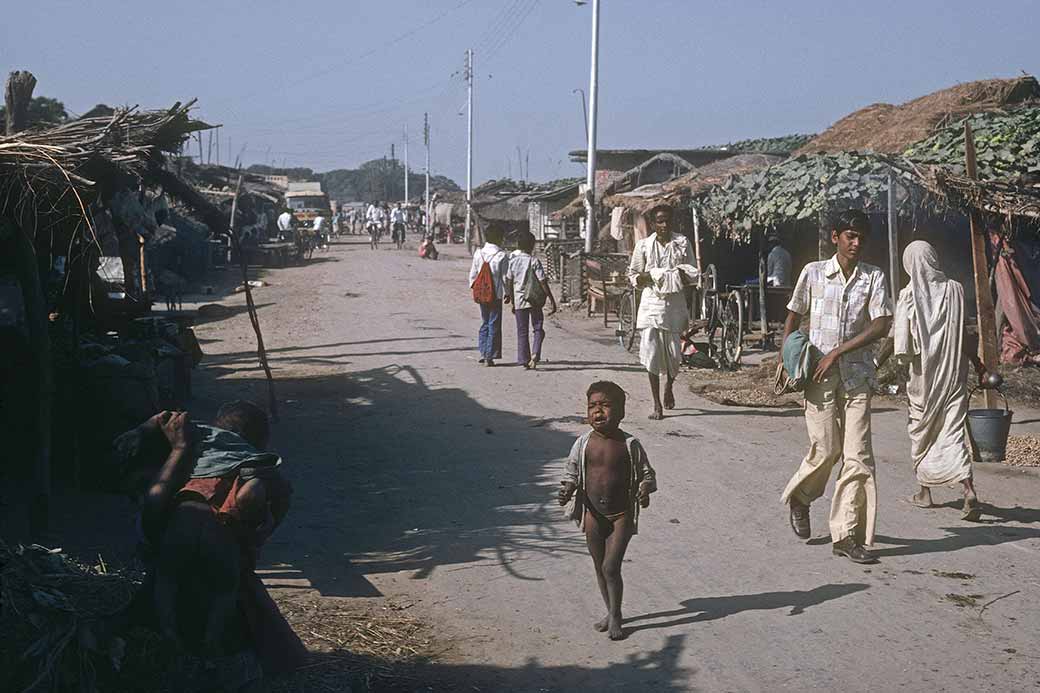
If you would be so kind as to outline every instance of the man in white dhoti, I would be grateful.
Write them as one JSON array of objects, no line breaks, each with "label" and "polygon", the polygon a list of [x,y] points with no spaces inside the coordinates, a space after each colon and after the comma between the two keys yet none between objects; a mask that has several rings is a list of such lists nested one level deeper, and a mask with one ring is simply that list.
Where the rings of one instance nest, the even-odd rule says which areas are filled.
[{"label": "man in white dhoti", "polygon": [[900,294],[896,310],[894,337],[894,357],[909,367],[910,377],[907,390],[912,458],[920,489],[910,500],[915,506],[932,507],[931,488],[960,483],[964,494],[963,519],[974,521],[979,520],[980,510],[972,479],[972,455],[967,433],[968,389],[968,359],[972,359],[981,378],[986,372],[965,332],[965,302],[963,285],[947,278],[940,268],[937,254],[933,246],[921,240],[909,243],[903,254],[903,264],[911,282]]},{"label": "man in white dhoti", "polygon": [[[648,372],[653,403],[652,420],[662,420],[664,409],[675,409],[673,385],[681,364],[681,352],[680,339],[688,324],[689,314],[684,288],[697,277],[692,248],[687,237],[672,233],[672,211],[670,206],[662,205],[651,210],[648,215],[654,227],[654,233],[636,243],[628,271],[630,283],[641,291],[638,313],[635,328],[641,330],[640,361]],[[660,380],[663,375],[667,379],[662,403]]]}]

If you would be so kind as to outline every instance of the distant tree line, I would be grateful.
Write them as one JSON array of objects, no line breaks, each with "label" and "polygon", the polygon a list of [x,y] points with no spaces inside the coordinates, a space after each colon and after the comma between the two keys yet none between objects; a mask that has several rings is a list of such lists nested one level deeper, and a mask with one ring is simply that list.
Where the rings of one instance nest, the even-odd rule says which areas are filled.
[{"label": "distant tree line", "polygon": [[[42,126],[62,124],[68,120],[69,116],[62,102],[52,98],[43,96],[38,96],[31,99],[28,111],[28,126]],[[6,107],[0,102],[0,124],[6,120]]]},{"label": "distant tree line", "polygon": [[[316,172],[309,168],[280,168],[257,164],[247,168],[250,172],[269,175],[285,175],[294,180],[312,180],[321,181],[324,189],[332,199],[344,202],[369,202],[383,200],[396,201],[404,198],[404,170],[402,162],[385,159],[375,159],[362,164],[356,169],[337,169],[322,173]],[[412,171],[409,176],[409,194],[413,200],[419,199],[425,191],[425,175]],[[444,175],[431,175],[431,190],[460,191],[459,185]]]}]

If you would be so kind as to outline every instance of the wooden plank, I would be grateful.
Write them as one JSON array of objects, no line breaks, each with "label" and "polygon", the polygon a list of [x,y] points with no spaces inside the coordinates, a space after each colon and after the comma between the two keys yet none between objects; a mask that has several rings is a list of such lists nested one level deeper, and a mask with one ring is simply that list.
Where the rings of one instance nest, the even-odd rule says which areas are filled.
[{"label": "wooden plank", "polygon": [[[996,323],[993,297],[990,290],[989,271],[986,253],[986,239],[982,222],[978,210],[973,209],[969,210],[970,229],[977,308],[977,320],[979,339],[979,357],[988,372],[997,372],[998,356],[996,340]],[[965,122],[965,131],[966,173],[969,178],[977,180],[976,154],[973,135],[970,124]],[[983,390],[985,408],[996,408],[997,404],[996,392],[990,390]]]},{"label": "wooden plank", "polygon": [[888,212],[887,216],[889,255],[889,276],[892,303],[897,302],[901,284],[899,254],[898,215],[896,193],[896,181],[894,172],[890,169],[888,175],[888,189],[887,202]]}]

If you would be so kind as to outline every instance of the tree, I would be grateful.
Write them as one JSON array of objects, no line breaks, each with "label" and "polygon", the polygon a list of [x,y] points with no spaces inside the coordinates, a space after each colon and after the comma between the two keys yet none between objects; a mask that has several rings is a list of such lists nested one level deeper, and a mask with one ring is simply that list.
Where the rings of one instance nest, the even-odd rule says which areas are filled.
[{"label": "tree", "polygon": [[[68,120],[68,114],[63,103],[50,97],[38,96],[31,99],[28,109],[28,126],[41,126],[62,124]],[[0,104],[0,121],[6,120],[6,108]]]}]

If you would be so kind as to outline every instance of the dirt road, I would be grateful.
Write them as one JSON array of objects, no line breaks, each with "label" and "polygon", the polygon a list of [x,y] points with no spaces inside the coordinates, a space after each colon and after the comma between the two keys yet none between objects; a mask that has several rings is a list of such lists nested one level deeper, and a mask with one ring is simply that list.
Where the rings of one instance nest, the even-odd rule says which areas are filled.
[{"label": "dirt road", "polygon": [[[829,496],[812,507],[814,539],[804,545],[789,530],[779,493],[806,449],[801,411],[724,408],[680,392],[679,409],[662,422],[649,422],[645,375],[598,322],[570,314],[547,321],[546,365],[535,373],[514,367],[478,367],[474,341],[478,323],[464,283],[469,259],[448,247],[440,262],[423,262],[415,254],[340,244],[312,266],[273,271],[256,295],[283,409],[273,445],[283,456],[298,491],[293,512],[266,552],[265,580],[279,592],[356,600],[392,598],[435,627],[435,639],[451,648],[429,670],[434,690],[703,690],[707,691],[846,690],[1024,690],[1040,685],[1036,634],[1040,621],[1040,512],[1036,508],[1040,478],[1031,470],[980,468],[977,483],[990,512],[980,524],[963,523],[953,507],[921,511],[899,500],[913,489],[903,410],[882,404],[874,419],[880,495],[880,565],[863,567],[832,557],[825,529]],[[615,379],[632,394],[626,428],[643,439],[661,482],[625,562],[627,640],[613,644],[590,626],[603,610],[582,538],[552,500],[563,458],[582,427],[584,389],[599,377]],[[197,392],[203,409],[232,396],[265,397],[247,319],[240,315],[198,327],[207,355]],[[504,356],[514,355],[515,332],[507,314]],[[938,492],[937,502],[954,501],[954,491]]]}]

